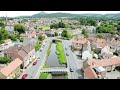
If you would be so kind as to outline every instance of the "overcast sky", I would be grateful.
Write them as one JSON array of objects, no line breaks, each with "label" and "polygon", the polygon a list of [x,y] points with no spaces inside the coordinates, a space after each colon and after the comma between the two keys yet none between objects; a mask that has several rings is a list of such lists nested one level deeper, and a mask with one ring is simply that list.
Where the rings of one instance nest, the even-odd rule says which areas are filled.
[{"label": "overcast sky", "polygon": [[[25,16],[28,15],[29,16],[40,12],[42,11],[0,11],[0,16],[6,16],[7,15],[9,17],[21,16]],[[87,13],[94,14],[107,14],[120,13],[120,11],[43,11],[47,13],[52,13],[61,12],[66,13],[79,14],[87,14],[85,13],[89,14]]]}]

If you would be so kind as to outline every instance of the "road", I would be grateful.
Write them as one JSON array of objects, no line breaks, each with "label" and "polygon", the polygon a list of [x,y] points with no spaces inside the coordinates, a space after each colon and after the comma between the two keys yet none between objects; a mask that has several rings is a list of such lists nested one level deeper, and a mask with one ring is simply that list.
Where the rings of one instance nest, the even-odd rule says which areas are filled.
[{"label": "road", "polygon": [[[68,40],[63,40],[63,44],[65,52],[66,53],[68,53],[70,55],[65,57],[67,57],[67,60],[68,68],[73,68],[74,70],[74,72],[70,72],[69,70],[68,74],[70,79],[82,79],[82,74],[80,64],[79,65],[78,60],[75,54],[75,52],[74,54],[71,50],[71,46],[70,48],[71,42]],[[65,50],[65,46],[67,49],[68,50]]]},{"label": "road", "polygon": [[27,78],[25,79],[36,79],[37,75],[39,72],[42,66],[44,61],[45,61],[46,54],[49,46],[49,44],[52,38],[49,38],[45,41],[47,41],[44,47],[43,46],[43,50],[41,52],[37,52],[36,55],[37,57],[41,57],[40,58],[37,63],[37,64],[33,66],[33,65],[29,68],[25,70],[25,72],[19,77],[21,78],[23,74],[28,74]]}]

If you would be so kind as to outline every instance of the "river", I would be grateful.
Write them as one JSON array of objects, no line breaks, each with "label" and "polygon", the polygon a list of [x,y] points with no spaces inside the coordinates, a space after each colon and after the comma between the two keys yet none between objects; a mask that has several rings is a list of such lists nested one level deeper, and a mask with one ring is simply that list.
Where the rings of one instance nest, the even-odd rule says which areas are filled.
[{"label": "river", "polygon": [[[52,67],[66,67],[66,65],[64,63],[63,65],[59,64],[58,55],[57,57],[56,50],[56,44],[54,43],[52,43],[51,47],[51,51],[49,56],[48,57],[48,61],[47,59],[46,65]],[[56,73],[51,73],[52,75],[52,79],[65,79],[65,73],[58,73],[60,74]]]}]

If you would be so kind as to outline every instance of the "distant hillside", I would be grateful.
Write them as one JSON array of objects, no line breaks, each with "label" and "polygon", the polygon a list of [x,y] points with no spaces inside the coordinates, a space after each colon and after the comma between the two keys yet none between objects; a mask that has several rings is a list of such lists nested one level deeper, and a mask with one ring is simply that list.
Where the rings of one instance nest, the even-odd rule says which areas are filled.
[{"label": "distant hillside", "polygon": [[43,13],[45,14],[37,13],[39,14],[32,15],[32,17],[37,18],[54,18],[67,17],[73,17],[80,16],[76,14],[64,13],[53,13],[49,14]]},{"label": "distant hillside", "polygon": [[49,14],[44,12],[40,12],[40,13],[35,14],[31,16],[24,16],[14,17],[17,18],[60,18],[64,17],[67,18],[74,18],[78,17],[76,18],[84,17],[88,17],[101,18],[114,19],[120,19],[120,13],[116,14],[104,14],[106,15],[98,14],[77,14],[63,13],[53,13]]}]

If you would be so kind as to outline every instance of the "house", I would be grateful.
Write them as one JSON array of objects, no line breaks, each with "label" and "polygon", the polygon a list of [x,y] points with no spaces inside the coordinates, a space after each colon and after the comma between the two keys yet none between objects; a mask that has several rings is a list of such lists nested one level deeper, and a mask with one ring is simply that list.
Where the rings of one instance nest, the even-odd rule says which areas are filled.
[{"label": "house", "polygon": [[[116,58],[105,59],[99,60],[97,59],[87,60],[83,62],[83,69],[85,77],[85,78],[90,79],[99,79],[107,77],[106,76],[106,72],[110,71],[114,71],[117,66],[120,66],[120,57],[114,57]],[[97,74],[97,78],[96,76]]]},{"label": "house", "polygon": [[0,45],[0,57],[4,57],[4,50],[8,49],[9,47],[14,46],[14,43],[12,43],[11,39],[6,39],[8,40],[4,40],[4,43]]},{"label": "house", "polygon": [[22,65],[24,69],[25,68],[26,68],[30,62],[34,59],[35,59],[35,50],[34,46],[30,44],[25,44],[27,45],[16,45],[12,47],[11,47],[4,51],[5,58],[6,57],[8,57],[13,59],[18,58],[23,61]]},{"label": "house", "polygon": [[83,46],[82,51],[82,58],[83,60],[92,59],[93,56],[92,55],[90,43],[88,40]]},{"label": "house", "polygon": [[10,33],[13,34],[15,34],[14,27],[13,25],[8,25],[10,26],[6,26],[5,29],[6,30]]},{"label": "house", "polygon": [[36,38],[37,36],[36,37],[36,32],[31,30],[28,31],[24,34],[20,34],[20,37],[25,38]]},{"label": "house", "polygon": [[84,79],[97,79],[98,77],[94,70],[89,66],[88,67],[84,69]]},{"label": "house", "polygon": [[108,57],[108,59],[112,57],[113,55],[112,50],[111,52],[110,47],[111,46],[107,45],[105,47],[101,49],[101,57],[102,55],[103,59],[107,59]]},{"label": "house", "polygon": [[22,63],[22,61],[18,58],[17,58],[14,60],[6,66],[4,68],[0,69],[0,79],[12,79],[16,77],[16,76],[20,74],[20,67]]},{"label": "house", "polygon": [[[100,50],[107,45],[107,40],[105,39],[100,39],[96,38],[98,39],[93,39],[91,43],[91,47],[94,49]],[[94,40],[95,40],[95,41],[94,42]]]},{"label": "house", "polygon": [[44,34],[46,33],[43,31],[42,31],[38,30],[40,31],[36,31],[36,36]]},{"label": "house", "polygon": [[85,38],[79,38],[75,39],[72,43],[71,48],[74,50],[81,50],[83,46],[87,41]]},{"label": "house", "polygon": [[54,37],[55,35],[54,31],[46,31],[46,33],[45,34],[49,37]]}]

